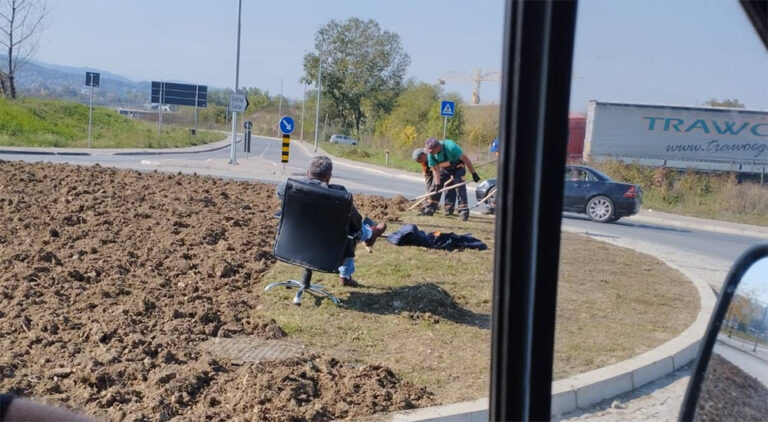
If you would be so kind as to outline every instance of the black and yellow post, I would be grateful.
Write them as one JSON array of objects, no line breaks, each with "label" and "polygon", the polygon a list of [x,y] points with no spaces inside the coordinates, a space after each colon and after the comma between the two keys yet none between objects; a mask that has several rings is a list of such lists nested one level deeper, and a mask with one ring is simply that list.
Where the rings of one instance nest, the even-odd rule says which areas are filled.
[{"label": "black and yellow post", "polygon": [[283,169],[285,168],[285,164],[287,163],[289,159],[290,141],[290,135],[288,134],[283,134],[282,139],[282,152],[281,161],[283,165]]}]

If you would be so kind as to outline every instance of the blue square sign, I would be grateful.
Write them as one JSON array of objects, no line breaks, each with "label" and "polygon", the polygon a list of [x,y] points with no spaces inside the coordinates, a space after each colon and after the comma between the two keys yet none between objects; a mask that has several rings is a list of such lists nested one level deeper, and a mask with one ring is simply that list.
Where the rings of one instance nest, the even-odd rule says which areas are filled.
[{"label": "blue square sign", "polygon": [[454,116],[455,110],[455,102],[453,101],[442,101],[441,106],[441,116],[446,116],[450,117]]}]

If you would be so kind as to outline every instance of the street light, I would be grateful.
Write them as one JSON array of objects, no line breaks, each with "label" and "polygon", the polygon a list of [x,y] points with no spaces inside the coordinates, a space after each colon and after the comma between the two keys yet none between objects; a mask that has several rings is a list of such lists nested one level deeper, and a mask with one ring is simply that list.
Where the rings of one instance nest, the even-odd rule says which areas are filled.
[{"label": "street light", "polygon": [[321,94],[322,82],[321,84],[322,76],[322,41],[321,43],[321,47],[318,53],[318,77],[317,90],[316,113],[315,127],[314,148],[314,152],[317,152],[318,145],[319,123],[319,115],[321,98]]},{"label": "street light", "polygon": [[[237,41],[236,64],[235,87],[233,92],[238,93],[239,83],[239,75],[240,53],[241,18],[242,0],[239,0],[238,12]],[[230,165],[236,165],[236,151],[237,121],[237,111],[232,111],[232,135]]]},{"label": "street light", "polygon": [[304,127],[306,99],[306,88],[307,86],[305,81],[304,86],[304,91],[302,104],[301,127],[300,138],[303,142],[304,140],[303,135],[304,131]]}]

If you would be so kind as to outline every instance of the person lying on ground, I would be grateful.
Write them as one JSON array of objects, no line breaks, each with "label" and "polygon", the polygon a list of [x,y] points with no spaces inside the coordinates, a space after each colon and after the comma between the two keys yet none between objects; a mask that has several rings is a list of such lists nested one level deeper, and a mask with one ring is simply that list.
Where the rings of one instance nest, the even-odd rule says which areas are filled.
[{"label": "person lying on ground", "polygon": [[[359,287],[359,284],[351,277],[355,270],[354,259],[357,242],[364,242],[366,246],[372,247],[378,237],[383,234],[387,227],[386,223],[377,224],[368,218],[363,218],[353,204],[347,233],[360,233],[359,239],[348,241],[344,255],[344,260],[339,268],[340,282],[345,287]],[[332,160],[325,156],[318,156],[313,158],[308,168],[305,181],[331,189],[346,191],[345,186],[330,184],[333,168]],[[278,187],[278,197],[282,198],[284,194],[286,185],[283,181]]]}]

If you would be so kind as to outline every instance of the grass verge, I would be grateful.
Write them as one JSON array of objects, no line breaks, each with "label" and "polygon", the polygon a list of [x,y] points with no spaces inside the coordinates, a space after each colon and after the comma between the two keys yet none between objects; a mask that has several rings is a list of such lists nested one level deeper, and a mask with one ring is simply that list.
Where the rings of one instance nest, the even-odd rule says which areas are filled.
[{"label": "grass verge", "polygon": [[[87,105],[57,100],[45,100],[26,98],[11,101],[0,98],[0,145],[7,146],[40,147],[88,147],[88,129],[89,109]],[[225,139],[226,134],[208,131],[198,131],[197,136],[191,136],[187,128],[164,126],[160,133],[155,124],[130,119],[112,110],[100,107],[93,107],[92,146],[96,148],[164,148],[200,145]]]},{"label": "grass verge", "polygon": [[690,169],[684,172],[680,172],[664,167],[648,167],[637,164],[628,164],[616,161],[608,161],[600,163],[593,163],[594,166],[618,181],[640,184],[643,189],[643,208],[690,216],[764,226],[768,226],[768,186],[761,186],[757,183],[745,182],[739,183],[735,173],[714,173],[700,172]]},{"label": "grass verge", "polygon": [[[438,402],[448,403],[487,396],[489,386],[490,320],[493,259],[494,219],[474,218],[465,223],[449,217],[417,217],[408,213],[401,218],[418,224],[422,230],[464,233],[470,232],[488,244],[490,250],[446,252],[413,247],[396,247],[382,239],[377,243],[373,255],[358,249],[356,278],[364,288],[340,288],[336,274],[316,274],[316,282],[329,287],[344,303],[338,308],[328,301],[305,300],[305,306],[298,308],[290,304],[293,291],[281,289],[262,296],[261,309],[276,321],[291,337],[340,359],[387,365],[408,380],[426,386],[437,395]],[[647,351],[672,338],[692,323],[698,310],[698,295],[689,280],[652,257],[564,232],[563,238],[558,301],[555,364],[556,377],[561,378],[614,363]],[[264,278],[263,283],[299,277],[300,268],[278,262]]]}]

